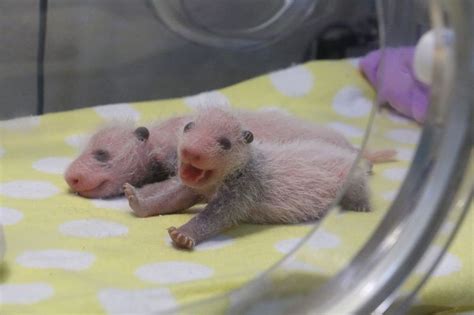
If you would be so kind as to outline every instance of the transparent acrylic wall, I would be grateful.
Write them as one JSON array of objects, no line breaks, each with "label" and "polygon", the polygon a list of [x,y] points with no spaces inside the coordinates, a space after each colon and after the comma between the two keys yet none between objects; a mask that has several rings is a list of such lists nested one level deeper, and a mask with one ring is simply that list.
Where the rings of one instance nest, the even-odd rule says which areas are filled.
[{"label": "transparent acrylic wall", "polygon": [[[360,247],[346,253],[346,259],[337,262],[339,270],[332,278],[322,278],[316,267],[311,272],[311,266],[317,266],[319,258],[312,244],[324,242],[324,235],[318,232],[331,220],[339,220],[345,214],[336,207],[284,258],[263,274],[245,286],[227,295],[190,305],[181,309],[178,313],[205,313],[225,310],[230,314],[257,314],[264,310],[272,310],[276,314],[367,314],[371,313],[402,314],[407,312],[416,294],[427,280],[449,245],[469,208],[474,186],[473,136],[474,128],[472,84],[474,80],[474,40],[469,30],[474,29],[474,24],[470,14],[474,13],[474,3],[467,1],[388,1],[382,0],[377,2],[383,52],[381,65],[378,71],[377,89],[381,89],[390,84],[390,52],[398,48],[414,47],[424,33],[432,29],[435,39],[433,54],[433,72],[429,112],[421,133],[400,133],[401,143],[419,143],[416,152],[406,151],[401,144],[396,150],[402,150],[407,169],[403,172],[404,182],[392,195],[393,202],[388,209],[378,209],[380,222],[361,239],[368,240]],[[364,147],[384,146],[376,135],[382,128],[381,121],[384,111],[382,102],[377,102],[367,126]],[[439,232],[443,227],[454,226],[449,237]],[[427,255],[433,247],[443,248],[435,255]]]}]

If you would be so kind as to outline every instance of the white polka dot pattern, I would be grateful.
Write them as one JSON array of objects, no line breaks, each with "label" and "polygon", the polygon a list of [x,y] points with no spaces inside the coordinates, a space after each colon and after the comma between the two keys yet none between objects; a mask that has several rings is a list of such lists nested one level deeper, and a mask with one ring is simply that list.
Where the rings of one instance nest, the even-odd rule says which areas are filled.
[{"label": "white polka dot pattern", "polygon": [[0,305],[9,304],[33,304],[49,298],[54,295],[54,290],[49,284],[43,283],[26,283],[22,284],[0,284]]},{"label": "white polka dot pattern", "polygon": [[11,225],[16,223],[20,221],[23,217],[23,213],[15,209],[3,207],[0,207],[0,225]]},{"label": "white polka dot pattern", "polygon": [[310,264],[299,261],[296,258],[292,257],[291,258],[285,261],[281,266],[283,269],[291,271],[301,271],[315,273],[322,273],[323,271],[322,269]]},{"label": "white polka dot pattern", "polygon": [[135,275],[140,279],[144,281],[162,284],[178,283],[204,279],[211,277],[214,272],[212,269],[206,266],[194,263],[175,261],[171,261],[169,262],[163,262],[145,265],[139,268],[135,271]]},{"label": "white polka dot pattern", "polygon": [[413,149],[401,148],[397,148],[397,159],[399,159],[405,161],[411,161],[415,153],[415,150]]},{"label": "white polka dot pattern", "polygon": [[164,288],[133,290],[127,290],[111,288],[103,289],[98,293],[98,299],[108,314],[112,315],[119,314],[144,314],[161,312],[177,306],[177,303],[169,289]]},{"label": "white polka dot pattern", "polygon": [[292,239],[288,239],[280,241],[276,244],[275,245],[276,250],[284,254],[286,254],[290,252],[293,249],[301,242],[302,238],[290,238]]},{"label": "white polka dot pattern", "polygon": [[217,107],[230,108],[230,102],[225,95],[218,91],[208,91],[210,92],[205,92],[192,96],[184,98],[184,103],[189,107],[193,109],[198,109],[198,108],[210,106]]},{"label": "white polka dot pattern", "polygon": [[339,132],[345,136],[349,138],[360,138],[364,135],[364,131],[361,129],[353,126],[338,122],[332,122],[327,124],[327,126]]},{"label": "white polka dot pattern", "polygon": [[419,139],[420,133],[418,130],[406,129],[394,129],[387,132],[386,135],[387,138],[403,144],[417,144]]},{"label": "white polka dot pattern", "polygon": [[313,87],[314,83],[314,78],[312,73],[305,67],[301,65],[300,65],[271,73],[269,76],[272,83],[277,90],[284,95],[290,97],[301,97],[309,93]]},{"label": "white polka dot pattern", "polygon": [[409,119],[394,112],[389,112],[387,115],[387,116],[389,119],[391,121],[398,124],[407,124],[411,121]]},{"label": "white polka dot pattern", "polygon": [[348,61],[354,68],[359,69],[359,66],[361,58],[351,58],[349,59],[348,60]]},{"label": "white polka dot pattern", "polygon": [[452,222],[444,222],[440,231],[440,233],[444,234],[445,235],[450,235],[454,229],[455,228],[455,224]]},{"label": "white polka dot pattern", "polygon": [[397,195],[397,191],[390,191],[382,193],[382,198],[387,201],[393,201],[396,195]]},{"label": "white polka dot pattern", "polygon": [[352,86],[347,86],[338,91],[333,100],[332,106],[335,112],[345,117],[351,118],[355,118],[364,117],[368,115],[372,107],[372,101],[366,98],[363,93],[359,88]]},{"label": "white polka dot pattern", "polygon": [[407,169],[405,168],[390,168],[383,171],[383,176],[388,179],[391,180],[396,181],[400,181],[404,179],[407,173]]},{"label": "white polka dot pattern", "polygon": [[[340,239],[337,235],[327,232],[323,230],[318,230],[315,234],[308,239],[306,244],[312,249],[317,250],[321,249],[336,248],[341,243]],[[294,248],[298,245],[302,238],[292,238],[287,240],[279,241],[274,247],[280,252],[285,254],[290,252]]]},{"label": "white polka dot pattern", "polygon": [[4,121],[0,121],[0,128],[2,128],[13,131],[29,131],[39,126],[40,124],[40,117],[36,116],[31,116],[27,117],[22,117]]},{"label": "white polka dot pattern", "polygon": [[33,168],[39,171],[52,174],[63,174],[67,167],[72,161],[72,159],[71,158],[61,157],[49,157],[37,161],[33,163]]},{"label": "white polka dot pattern", "polygon": [[35,251],[26,251],[16,258],[17,263],[27,268],[45,269],[54,268],[77,271],[89,268],[95,260],[95,256],[89,253],[77,251],[54,249]]},{"label": "white polka dot pattern", "polygon": [[115,210],[121,212],[129,212],[133,211],[130,208],[129,203],[127,199],[123,197],[119,198],[105,199],[95,199],[91,200],[92,203],[95,207]]},{"label": "white polka dot pattern", "polygon": [[112,237],[122,236],[128,233],[128,228],[121,224],[100,219],[86,219],[80,220],[71,221],[64,223],[60,225],[59,230],[63,235],[85,238],[94,238],[98,239]]},{"label": "white polka dot pattern", "polygon": [[328,232],[324,230],[320,229],[313,235],[308,239],[308,244],[313,250],[324,249],[335,248],[340,245],[341,241],[339,236],[333,233]]},{"label": "white polka dot pattern", "polygon": [[66,137],[65,142],[69,145],[77,149],[80,149],[84,147],[87,143],[90,138],[90,135],[82,134],[76,134]]},{"label": "white polka dot pattern", "polygon": [[[450,275],[452,273],[460,271],[462,267],[462,264],[459,258],[449,253],[445,253],[442,259],[434,270],[433,275],[434,277],[438,277]],[[429,262],[434,258],[440,255],[442,248],[436,245],[432,245],[421,261],[416,268],[415,272],[419,274],[423,274],[427,271],[430,266]]]},{"label": "white polka dot pattern", "polygon": [[97,106],[93,108],[96,113],[106,121],[124,121],[128,120],[137,121],[140,119],[140,113],[134,109],[131,105],[124,103],[119,103],[121,104],[116,104]]},{"label": "white polka dot pattern", "polygon": [[202,251],[210,250],[214,250],[226,247],[232,245],[235,241],[230,237],[223,235],[219,235],[208,241],[198,244],[195,248],[195,250]]},{"label": "white polka dot pattern", "polygon": [[22,199],[45,199],[53,196],[59,193],[60,190],[57,187],[50,183],[45,181],[29,180],[17,180],[8,182],[0,183],[0,194],[8,197]]}]

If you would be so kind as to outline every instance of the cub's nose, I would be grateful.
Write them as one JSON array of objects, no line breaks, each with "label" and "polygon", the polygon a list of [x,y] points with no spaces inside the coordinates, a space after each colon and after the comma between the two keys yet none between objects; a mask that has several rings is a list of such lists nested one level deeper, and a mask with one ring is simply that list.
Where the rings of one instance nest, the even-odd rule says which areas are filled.
[{"label": "cub's nose", "polygon": [[84,182],[85,182],[83,176],[79,174],[66,174],[65,179],[68,185],[75,191],[79,191],[83,190]]},{"label": "cub's nose", "polygon": [[192,150],[188,148],[183,148],[181,151],[181,158],[186,162],[197,162],[201,160],[201,156],[199,152]]}]

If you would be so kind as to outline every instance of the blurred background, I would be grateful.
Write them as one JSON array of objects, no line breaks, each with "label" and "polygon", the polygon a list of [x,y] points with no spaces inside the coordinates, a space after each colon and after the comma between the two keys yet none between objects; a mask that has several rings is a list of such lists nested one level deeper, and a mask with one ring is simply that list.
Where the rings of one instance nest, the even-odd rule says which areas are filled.
[{"label": "blurred background", "polygon": [[361,55],[378,47],[375,2],[368,0],[329,1],[253,0],[232,1],[188,0],[175,1],[159,0],[1,0],[0,5],[0,93],[2,97],[0,119],[65,110],[102,104],[178,97],[227,86],[260,74],[312,59],[334,59]]}]

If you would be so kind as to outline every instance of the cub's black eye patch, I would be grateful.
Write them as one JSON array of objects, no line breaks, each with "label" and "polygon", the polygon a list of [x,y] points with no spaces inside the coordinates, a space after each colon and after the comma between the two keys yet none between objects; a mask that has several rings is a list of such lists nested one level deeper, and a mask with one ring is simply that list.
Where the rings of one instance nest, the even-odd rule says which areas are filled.
[{"label": "cub's black eye patch", "polygon": [[242,136],[244,140],[244,142],[248,144],[252,142],[254,138],[253,133],[250,131],[246,130],[242,132]]},{"label": "cub's black eye patch", "polygon": [[188,123],[184,126],[184,130],[182,131],[186,132],[193,128],[195,124],[194,122],[190,122]]},{"label": "cub's black eye patch", "polygon": [[229,139],[225,137],[222,137],[218,139],[218,142],[222,149],[227,150],[229,150],[232,146],[232,145]]},{"label": "cub's black eye patch", "polygon": [[93,152],[93,155],[96,160],[100,162],[107,162],[110,158],[110,154],[108,151],[99,149]]},{"label": "cub's black eye patch", "polygon": [[141,141],[146,141],[149,137],[150,134],[148,129],[145,127],[138,127],[134,132],[135,136]]}]

